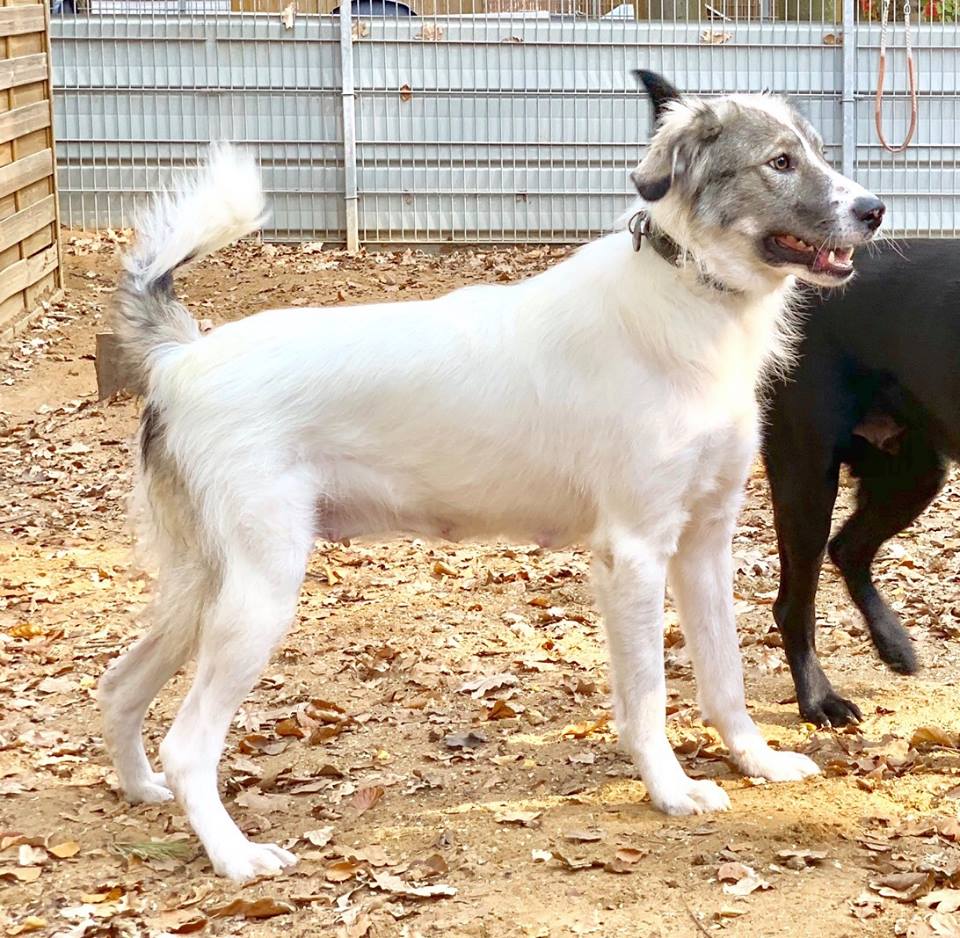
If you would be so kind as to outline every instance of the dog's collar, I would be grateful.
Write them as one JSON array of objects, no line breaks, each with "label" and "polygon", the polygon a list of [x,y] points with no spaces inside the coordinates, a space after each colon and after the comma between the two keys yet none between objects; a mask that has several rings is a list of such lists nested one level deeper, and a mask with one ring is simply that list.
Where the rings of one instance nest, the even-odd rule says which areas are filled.
[{"label": "dog's collar", "polygon": [[[673,266],[680,267],[683,252],[679,245],[667,234],[652,226],[649,211],[641,210],[632,216],[628,224],[628,229],[632,235],[634,251],[639,252],[645,238],[656,253]],[[700,271],[697,276],[701,284],[719,292],[735,294],[741,292],[730,287],[707,273]]]}]

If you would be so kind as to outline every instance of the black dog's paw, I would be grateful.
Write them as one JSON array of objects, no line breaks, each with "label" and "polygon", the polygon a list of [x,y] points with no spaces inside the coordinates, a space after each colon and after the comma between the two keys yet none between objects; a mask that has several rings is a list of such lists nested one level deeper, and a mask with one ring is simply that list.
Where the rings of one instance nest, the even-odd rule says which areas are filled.
[{"label": "black dog's paw", "polygon": [[880,626],[876,625],[871,629],[871,636],[879,656],[890,669],[898,673],[907,675],[914,674],[920,669],[909,635],[895,616],[893,622],[887,621]]},{"label": "black dog's paw", "polygon": [[862,712],[853,701],[842,698],[832,690],[815,699],[807,701],[800,701],[800,709],[801,717],[806,721],[822,727],[838,727],[861,722],[863,718]]}]

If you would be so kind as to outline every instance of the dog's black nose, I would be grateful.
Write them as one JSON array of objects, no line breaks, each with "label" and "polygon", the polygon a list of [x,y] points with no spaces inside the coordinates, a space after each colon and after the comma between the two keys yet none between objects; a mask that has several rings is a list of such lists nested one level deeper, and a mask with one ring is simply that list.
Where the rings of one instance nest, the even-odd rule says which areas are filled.
[{"label": "dog's black nose", "polygon": [[851,209],[858,220],[865,223],[870,230],[876,230],[881,224],[885,211],[885,204],[874,196],[866,196],[855,199]]}]

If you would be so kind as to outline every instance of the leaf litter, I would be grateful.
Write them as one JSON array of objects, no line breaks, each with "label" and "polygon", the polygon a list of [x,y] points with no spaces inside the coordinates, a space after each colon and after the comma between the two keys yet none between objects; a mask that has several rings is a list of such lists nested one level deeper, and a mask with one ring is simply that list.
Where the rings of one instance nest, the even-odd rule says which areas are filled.
[{"label": "leaf litter", "polygon": [[[784,748],[806,748],[828,773],[813,785],[731,789],[735,809],[716,822],[668,820],[652,813],[629,763],[616,752],[605,655],[583,549],[544,551],[530,545],[435,545],[410,539],[363,545],[320,545],[310,567],[297,624],[245,705],[227,742],[222,776],[234,815],[256,839],[272,839],[300,854],[300,864],[283,876],[239,889],[217,879],[174,805],[129,806],[120,801],[100,743],[94,693],[101,672],[141,629],[151,581],[131,560],[125,515],[137,408],[128,394],[96,402],[90,352],[111,300],[117,249],[129,241],[129,232],[71,233],[64,244],[70,287],[0,359],[0,880],[13,901],[0,912],[0,935],[72,930],[76,937],[131,925],[185,935],[207,929],[213,919],[254,938],[309,922],[324,933],[389,934],[413,917],[416,929],[459,934],[477,920],[495,932],[501,919],[533,930],[537,914],[573,923],[596,913],[595,877],[610,900],[601,933],[635,935],[633,873],[641,873],[646,915],[668,917],[686,904],[712,928],[736,928],[749,938],[770,933],[807,901],[823,913],[825,935],[859,919],[893,933],[948,936],[957,912],[957,666],[944,651],[960,637],[960,586],[949,576],[960,555],[960,499],[953,479],[934,507],[877,558],[876,575],[915,639],[926,669],[918,679],[894,679],[874,669],[869,642],[828,564],[820,593],[820,644],[839,687],[857,697],[869,718],[853,731],[826,732],[800,726],[792,703],[776,704],[783,719],[762,727]],[[514,280],[565,257],[566,247],[463,250],[440,256],[401,251],[351,256],[318,243],[300,246],[248,243],[210,259],[179,281],[188,303],[213,324],[271,305],[306,306],[435,295],[449,286]],[[778,567],[764,480],[758,469],[751,477],[735,545],[737,602],[749,696],[759,717],[790,693],[770,614]],[[667,609],[668,731],[688,773],[730,777],[721,746],[698,722],[690,666],[673,609]],[[146,723],[151,756],[186,686],[181,676],[163,693]],[[720,883],[746,894],[724,894],[715,873],[728,862],[754,871]],[[491,824],[491,815],[517,806],[519,820]],[[557,877],[577,892],[557,903]]]}]

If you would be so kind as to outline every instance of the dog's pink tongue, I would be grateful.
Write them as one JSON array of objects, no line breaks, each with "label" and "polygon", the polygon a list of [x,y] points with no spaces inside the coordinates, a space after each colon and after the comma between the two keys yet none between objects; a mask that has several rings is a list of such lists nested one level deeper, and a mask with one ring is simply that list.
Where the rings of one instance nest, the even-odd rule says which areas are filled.
[{"label": "dog's pink tongue", "polygon": [[830,261],[830,248],[822,248],[818,250],[812,265],[812,271],[828,271],[832,269],[834,265]]}]

